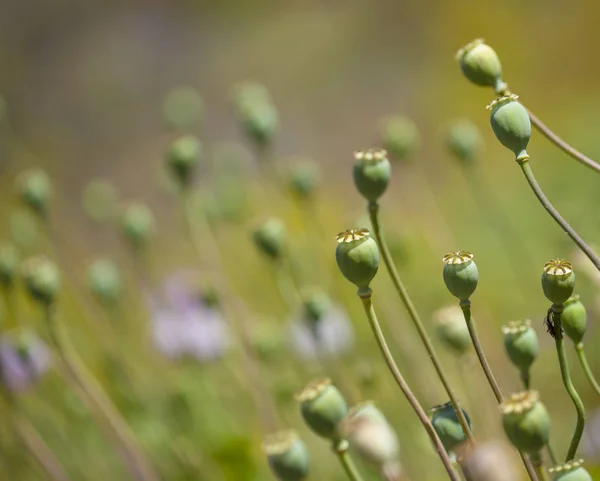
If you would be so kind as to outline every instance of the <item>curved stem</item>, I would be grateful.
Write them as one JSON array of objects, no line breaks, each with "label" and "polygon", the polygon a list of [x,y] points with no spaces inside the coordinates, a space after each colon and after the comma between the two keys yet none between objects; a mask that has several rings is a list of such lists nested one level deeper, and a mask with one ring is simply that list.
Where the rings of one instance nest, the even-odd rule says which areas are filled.
[{"label": "curved stem", "polygon": [[395,380],[418,417],[434,445],[439,457],[440,457],[450,479],[454,481],[458,481],[459,478],[455,471],[446,451],[429,418],[407,384],[395,362],[387,344],[383,333],[377,319],[372,303],[370,290],[366,293],[360,293],[361,300],[372,330],[379,347],[388,366]]},{"label": "curved stem", "polygon": [[379,205],[375,202],[370,202],[368,208],[370,220],[375,238],[379,247],[380,252],[397,292],[406,308],[423,344],[452,404],[462,428],[469,442],[474,443],[475,440],[466,417],[452,388],[431,341],[427,333],[415,307],[404,285],[401,280],[391,257],[387,244],[382,236],[378,213],[379,209]]},{"label": "curved stem", "polygon": [[582,436],[585,424],[585,409],[583,403],[572,382],[569,369],[563,338],[563,334],[561,316],[564,306],[553,304],[551,308],[553,313],[554,325],[554,335],[557,352],[563,383],[576,409],[577,415],[577,421],[566,459],[566,463],[574,459]]},{"label": "curved stem", "polygon": [[350,481],[363,481],[363,479],[355,465],[348,451],[349,444],[345,439],[333,444],[333,449],[341,463],[343,468],[347,475]]},{"label": "curved stem", "polygon": [[572,239],[591,261],[600,272],[600,259],[577,233],[564,219],[552,205],[537,182],[527,159],[519,164],[531,188],[542,205],[551,216],[560,226],[568,236]]},{"label": "curved stem", "polygon": [[584,349],[583,343],[580,343],[575,346],[581,365],[588,380],[591,385],[596,393],[596,394],[600,395],[600,386],[597,381],[589,365]]},{"label": "curved stem", "polygon": [[600,174],[600,165],[596,162],[570,145],[557,135],[550,129],[536,116],[528,109],[526,108],[530,118],[531,122],[543,135],[560,149],[573,158],[584,165]]}]

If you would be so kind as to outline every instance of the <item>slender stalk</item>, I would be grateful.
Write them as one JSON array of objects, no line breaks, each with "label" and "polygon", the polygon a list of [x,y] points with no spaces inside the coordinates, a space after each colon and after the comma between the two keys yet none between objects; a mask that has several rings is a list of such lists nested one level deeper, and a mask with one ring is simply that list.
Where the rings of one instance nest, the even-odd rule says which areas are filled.
[{"label": "slender stalk", "polygon": [[141,481],[159,481],[159,477],[150,464],[141,449],[137,444],[131,430],[93,376],[86,368],[68,338],[61,323],[55,319],[51,311],[51,306],[47,305],[44,308],[44,313],[52,341],[55,345],[62,362],[69,375],[98,415],[112,431],[116,440],[121,446],[125,461],[134,479]]},{"label": "slender stalk", "polygon": [[385,339],[384,335],[378,322],[376,314],[372,304],[370,289],[368,292],[362,292],[359,294],[370,325],[379,347],[388,366],[396,382],[412,407],[433,443],[439,457],[440,457],[450,479],[454,481],[458,481],[459,478],[455,471],[446,451],[429,418],[407,384],[393,358]]},{"label": "slender stalk", "polygon": [[380,252],[397,292],[405,306],[436,371],[453,406],[463,430],[469,442],[473,443],[475,440],[466,417],[452,388],[431,341],[427,333],[415,307],[404,285],[394,264],[386,242],[382,234],[378,215],[379,207],[378,203],[374,202],[369,202],[368,209],[370,220],[375,238],[379,247]]},{"label": "slender stalk", "polygon": [[[504,399],[503,395],[490,367],[477,334],[476,329],[471,312],[471,302],[468,300],[459,302],[469,331],[470,336],[480,363],[485,375],[497,401],[500,404]],[[521,458],[530,477],[533,481],[538,480],[537,475],[530,460],[520,451]]]},{"label": "slender stalk", "polygon": [[537,453],[536,455],[532,455],[531,460],[540,481],[548,481],[549,479],[546,471],[544,467],[543,459],[542,458],[541,453]]},{"label": "slender stalk", "polygon": [[575,346],[579,360],[586,376],[589,382],[593,388],[596,394],[600,395],[600,386],[597,381],[589,365],[584,349],[583,343],[580,343]]},{"label": "slender stalk", "polygon": [[575,407],[577,414],[577,422],[566,458],[566,462],[573,460],[576,456],[578,447],[582,436],[585,424],[585,409],[583,403],[572,382],[569,369],[564,343],[561,316],[564,306],[553,304],[551,308],[553,313],[554,323],[554,335],[557,352],[563,383]]},{"label": "slender stalk", "polygon": [[363,479],[355,465],[348,451],[349,445],[348,441],[342,440],[333,444],[333,449],[341,463],[343,468],[347,475],[350,481],[363,481]]},{"label": "slender stalk", "polygon": [[585,254],[600,272],[600,258],[594,252],[577,233],[564,219],[552,205],[537,182],[532,171],[528,159],[520,163],[523,172],[531,188],[542,205],[551,216],[560,226],[563,230],[578,246]]}]

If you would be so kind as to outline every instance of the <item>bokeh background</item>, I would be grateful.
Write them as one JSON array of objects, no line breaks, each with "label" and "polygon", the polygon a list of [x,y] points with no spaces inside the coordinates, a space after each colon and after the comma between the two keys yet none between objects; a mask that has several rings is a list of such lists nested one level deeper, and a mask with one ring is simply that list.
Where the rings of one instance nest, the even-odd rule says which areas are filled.
[{"label": "bokeh background", "polygon": [[[406,161],[395,163],[392,185],[382,201],[382,217],[399,269],[431,333],[433,311],[453,302],[441,279],[441,255],[457,248],[475,252],[481,282],[472,304],[489,359],[505,392],[519,390],[519,377],[503,353],[500,326],[510,320],[529,318],[540,335],[541,353],[532,377],[553,417],[553,444],[560,453],[567,448],[576,415],[561,384],[553,343],[541,324],[548,305],[538,284],[543,263],[556,256],[576,260],[574,247],[537,202],[508,152],[492,137],[485,106],[494,96],[490,90],[473,86],[461,75],[454,57],[459,46],[482,36],[500,54],[507,82],[523,101],[554,130],[591,157],[600,157],[596,128],[600,66],[594,59],[600,3],[590,0],[573,5],[558,1],[504,2],[394,1],[126,1],[0,1],[0,90],[7,106],[0,117],[1,233],[27,256],[45,252],[59,263],[65,281],[58,312],[80,356],[108,393],[165,480],[272,480],[260,446],[265,430],[252,394],[257,382],[272,395],[281,425],[298,429],[312,454],[312,479],[345,479],[327,446],[303,426],[293,394],[314,376],[330,375],[350,400],[375,399],[399,434],[405,471],[413,479],[442,479],[443,474],[422,429],[390,377],[371,336],[353,287],[340,277],[333,260],[336,233],[364,221],[364,201],[354,190],[351,175],[354,150],[379,144],[382,119],[396,113],[413,119],[420,131],[420,147]],[[198,173],[199,211],[209,211],[226,267],[216,276],[226,278],[245,305],[244,332],[254,350],[254,378],[247,373],[248,362],[233,326],[197,331],[202,346],[213,346],[228,336],[228,346],[205,355],[169,356],[157,347],[155,320],[163,312],[152,302],[166,289],[198,289],[210,275],[185,235],[177,199],[165,173],[163,154],[174,136],[163,119],[163,101],[170,90],[181,85],[196,88],[203,98],[202,125],[194,130],[204,143],[204,158]],[[122,461],[65,378],[55,355],[48,351],[49,371],[17,395],[18,414],[35,428],[74,480],[130,479]],[[302,284],[321,287],[332,297],[343,321],[335,336],[348,341],[340,353],[320,359],[300,349],[311,341],[298,341],[298,311],[279,294],[276,269],[256,251],[251,234],[257,223],[274,216],[283,219]],[[283,173],[300,158],[313,159],[321,169],[321,183],[311,203],[300,202],[272,178],[261,174],[254,152],[231,111],[232,86],[249,79],[268,87],[279,113],[281,127],[273,142],[272,159]],[[591,244],[600,244],[599,179],[534,133],[529,149],[537,178],[558,209]],[[425,407],[444,403],[444,394],[383,269],[374,283],[385,329],[402,368]],[[87,185],[94,180],[110,181],[118,193],[119,207],[129,201],[147,202],[156,216],[157,231],[142,260],[135,258],[119,234],[118,222],[92,220],[83,200]],[[462,360],[464,372],[451,354],[442,354],[482,439],[503,439],[491,392],[473,359]],[[476,164],[486,204],[474,194],[463,169],[446,150],[443,137],[451,120],[466,117],[479,126],[487,144]],[[20,171],[41,166],[54,182],[50,229],[36,222],[18,202],[13,182]],[[0,432],[0,478],[28,481],[47,479],[7,421]],[[111,258],[123,271],[123,290],[117,310],[106,310],[89,294],[86,269],[97,258]],[[580,261],[577,291],[590,310],[588,353],[593,368],[599,370],[597,278]],[[600,432],[594,433],[594,413],[599,403],[572,357],[573,376],[591,417],[582,451],[593,465],[600,454]],[[46,325],[18,288],[20,323],[48,343]],[[503,236],[494,230],[489,201],[504,214],[512,226]],[[177,318],[189,313],[169,310]],[[6,418],[15,414],[3,405]],[[275,202],[260,197],[264,190]]]}]

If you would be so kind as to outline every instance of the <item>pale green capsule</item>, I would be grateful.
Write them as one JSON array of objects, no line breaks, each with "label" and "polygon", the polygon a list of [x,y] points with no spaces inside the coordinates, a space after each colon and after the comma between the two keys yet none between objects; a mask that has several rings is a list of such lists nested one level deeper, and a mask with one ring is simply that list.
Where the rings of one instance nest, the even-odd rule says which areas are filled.
[{"label": "pale green capsule", "polygon": [[503,145],[514,153],[518,162],[520,162],[530,159],[526,149],[531,137],[531,122],[527,110],[517,100],[519,96],[511,94],[492,101],[486,108],[491,111],[490,121],[492,129],[497,138]]}]

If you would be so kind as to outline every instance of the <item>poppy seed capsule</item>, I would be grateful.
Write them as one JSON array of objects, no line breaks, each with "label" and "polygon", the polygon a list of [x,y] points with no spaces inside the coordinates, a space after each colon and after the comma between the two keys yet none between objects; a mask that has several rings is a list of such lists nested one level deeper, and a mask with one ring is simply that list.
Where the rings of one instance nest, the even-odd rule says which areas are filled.
[{"label": "poppy seed capsule", "polygon": [[400,160],[404,160],[417,149],[420,143],[420,137],[418,129],[415,123],[409,118],[401,116],[394,116],[385,120],[382,130],[381,137],[382,144],[387,151],[391,154],[393,158]]},{"label": "poppy seed capsule", "polygon": [[273,260],[280,259],[285,250],[286,242],[286,231],[284,223],[279,218],[270,218],[253,231],[253,239],[256,246],[260,252]]},{"label": "poppy seed capsule", "polygon": [[312,289],[306,290],[302,293],[302,299],[303,317],[312,324],[316,324],[321,321],[326,314],[330,310],[332,303],[328,295],[324,292],[318,289]]},{"label": "poppy seed capsule", "polygon": [[513,394],[500,405],[504,430],[509,440],[516,448],[529,454],[536,455],[542,450],[549,440],[550,422],[549,415],[545,407],[539,400],[539,394],[535,391],[526,391]]},{"label": "poppy seed capsule", "polygon": [[[431,422],[443,445],[448,452],[452,451],[467,440],[466,436],[451,402],[448,402],[442,405],[434,407],[432,410]],[[462,409],[470,429],[471,423],[468,414]]]},{"label": "poppy seed capsule", "polygon": [[193,171],[199,162],[200,157],[202,150],[202,144],[195,136],[189,135],[177,138],[169,147],[165,155],[165,159],[170,170],[173,176],[180,186],[184,187],[190,184]]},{"label": "poppy seed capsule", "polygon": [[274,474],[281,481],[299,481],[303,480],[308,476],[309,468],[309,456],[307,448],[303,442],[294,431],[280,431],[268,436],[263,444],[263,449],[267,457],[268,463]]},{"label": "poppy seed capsule", "polygon": [[572,266],[570,262],[562,259],[553,259],[544,265],[541,281],[544,294],[546,298],[556,305],[562,305],[570,298],[573,293],[575,284],[575,275]]},{"label": "poppy seed capsule", "polygon": [[56,264],[50,260],[44,257],[29,258],[22,264],[22,276],[27,290],[30,296],[36,301],[46,305],[52,304],[60,287],[60,275]]},{"label": "poppy seed capsule", "polygon": [[338,243],[336,250],[336,259],[338,267],[346,279],[353,283],[361,290],[368,290],[370,283],[376,275],[379,265],[379,251],[375,240],[370,236],[370,232],[365,228],[345,231],[337,235],[336,239]]},{"label": "poppy seed capsule", "polygon": [[113,305],[117,302],[121,292],[122,284],[121,275],[117,266],[110,259],[99,259],[90,264],[88,271],[88,282],[89,288],[93,295],[101,304],[108,305]]},{"label": "poppy seed capsule", "polygon": [[552,476],[552,481],[592,481],[592,476],[583,466],[583,460],[570,461],[565,464],[553,467],[549,469],[549,472]]},{"label": "poppy seed capsule", "polygon": [[318,186],[320,182],[320,171],[318,166],[316,163],[309,161],[302,161],[296,163],[291,169],[288,180],[290,189],[296,196],[303,199],[307,199],[311,197]]},{"label": "poppy seed capsule", "polygon": [[258,102],[247,105],[242,118],[242,122],[247,135],[257,144],[261,146],[265,146],[271,142],[279,126],[279,116],[277,110],[273,104],[265,102]]},{"label": "poppy seed capsule", "polygon": [[175,131],[184,131],[192,128],[201,123],[204,104],[202,97],[193,87],[178,87],[168,92],[165,96],[162,107],[164,120],[171,129]]},{"label": "poppy seed capsule", "polygon": [[567,336],[577,345],[582,342],[586,331],[587,323],[587,314],[585,306],[580,300],[579,296],[576,295],[569,298],[564,304],[564,309],[561,315],[562,327]]},{"label": "poppy seed capsule", "polygon": [[529,159],[529,155],[526,150],[528,144],[531,136],[531,122],[526,109],[517,101],[518,95],[511,94],[492,101],[485,109],[491,110],[490,123],[495,135],[501,143],[515,154],[517,162],[521,162]]},{"label": "poppy seed capsule", "polygon": [[139,249],[144,247],[148,242],[155,230],[155,221],[151,210],[145,204],[137,203],[132,203],[127,206],[123,214],[122,221],[122,232],[125,238],[127,239],[134,249]]},{"label": "poppy seed capsule", "polygon": [[443,274],[444,281],[450,293],[460,300],[468,300],[475,291],[478,283],[478,270],[471,253],[466,251],[456,251],[446,254],[443,258],[444,265]]},{"label": "poppy seed capsule", "polygon": [[31,209],[36,214],[43,217],[47,214],[48,204],[52,194],[52,185],[49,176],[42,169],[33,169],[21,173],[17,179],[18,189],[18,193],[23,203]]},{"label": "poppy seed capsule", "polygon": [[466,324],[464,319],[464,315],[460,307],[453,305],[438,309],[433,315],[433,320],[436,327],[436,332],[443,344],[458,355],[464,354],[471,347],[471,338]]},{"label": "poppy seed capsule", "polygon": [[300,404],[300,409],[302,416],[308,427],[318,435],[333,441],[339,441],[341,438],[341,423],[348,413],[348,408],[345,400],[342,394],[336,387],[332,385],[330,379],[318,379],[308,384],[296,397]]},{"label": "poppy seed capsule", "polygon": [[447,133],[446,144],[449,152],[460,161],[466,164],[472,163],[478,157],[483,145],[483,140],[480,132],[477,126],[468,120],[460,120],[452,124]]},{"label": "poppy seed capsule", "polygon": [[0,244],[0,285],[5,289],[12,287],[14,280],[15,273],[18,268],[20,259],[19,258],[19,254],[16,248],[12,244],[6,243]]},{"label": "poppy seed capsule", "polygon": [[480,86],[492,86],[496,92],[500,92],[507,87],[501,79],[502,73],[501,63],[497,54],[492,48],[484,43],[483,39],[476,39],[465,46],[458,51],[457,56],[463,74],[473,83]]},{"label": "poppy seed capsule", "polygon": [[538,338],[534,329],[532,329],[530,319],[523,321],[513,321],[502,327],[502,331],[504,335],[504,346],[507,354],[512,364],[522,371],[528,371],[530,367],[537,357],[538,353]]},{"label": "poppy seed capsule", "polygon": [[385,150],[381,149],[367,149],[369,150],[358,151],[354,153],[356,161],[354,165],[353,176],[355,185],[357,189],[364,198],[371,202],[376,202],[383,194],[386,190],[390,180],[391,174],[391,167]]}]

